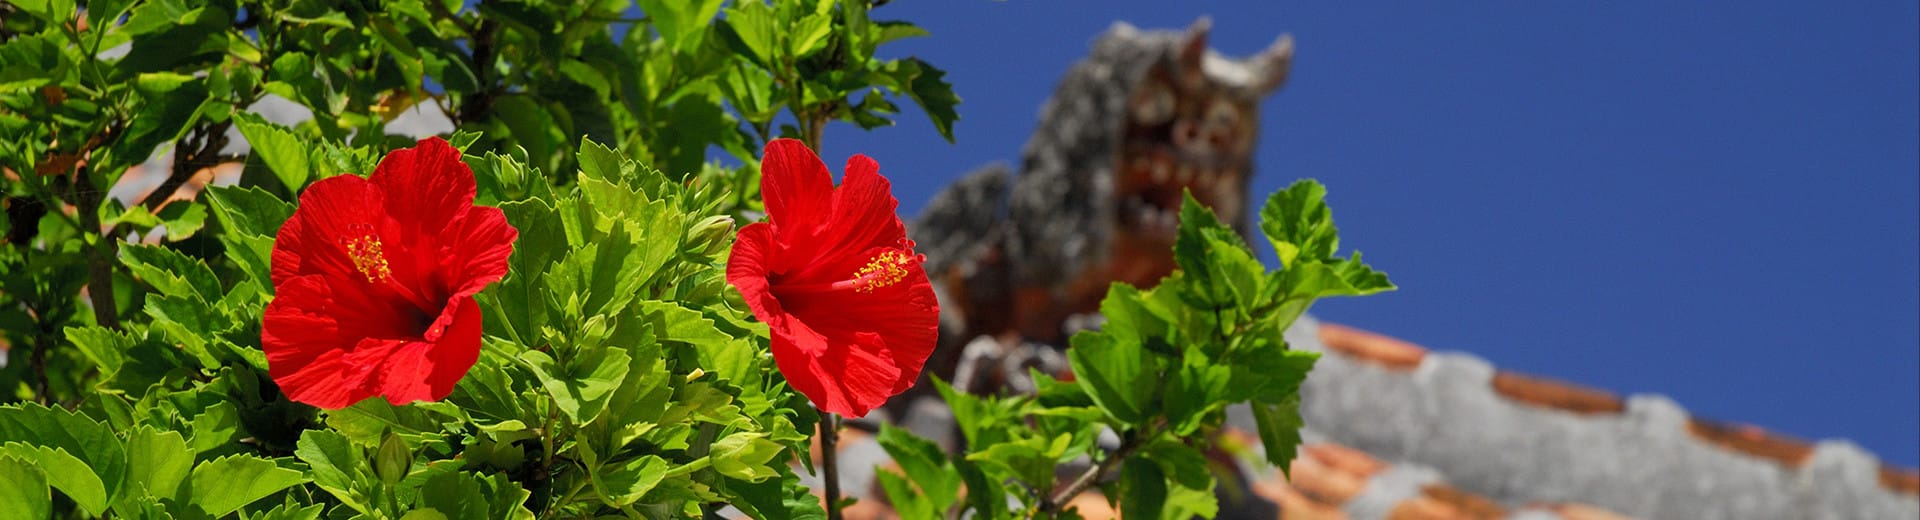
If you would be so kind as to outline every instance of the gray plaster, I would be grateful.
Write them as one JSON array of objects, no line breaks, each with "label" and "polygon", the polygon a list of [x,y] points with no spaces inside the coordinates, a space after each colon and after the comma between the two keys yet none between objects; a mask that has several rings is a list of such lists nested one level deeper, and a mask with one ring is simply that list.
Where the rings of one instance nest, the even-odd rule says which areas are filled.
[{"label": "gray plaster", "polygon": [[[1398,372],[1329,352],[1319,362],[1302,389],[1304,422],[1328,440],[1359,449],[1395,464],[1413,464],[1437,469],[1453,486],[1514,506],[1543,502],[1580,502],[1643,518],[1716,519],[1829,518],[1920,518],[1920,500],[1879,487],[1874,458],[1847,443],[1823,443],[1803,470],[1796,471],[1771,461],[1736,453],[1699,441],[1686,430],[1687,412],[1671,400],[1658,396],[1631,396],[1623,414],[1581,415],[1515,403],[1496,394],[1489,384],[1494,371],[1489,363],[1465,353],[1431,352],[1412,372]],[[1294,348],[1327,352],[1317,336],[1317,321],[1303,317],[1286,336]]]}]

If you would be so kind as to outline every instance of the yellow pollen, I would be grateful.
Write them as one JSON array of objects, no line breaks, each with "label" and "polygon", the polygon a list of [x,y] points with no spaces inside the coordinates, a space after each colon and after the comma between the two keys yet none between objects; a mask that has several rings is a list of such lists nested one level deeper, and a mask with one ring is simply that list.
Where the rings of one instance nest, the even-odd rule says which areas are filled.
[{"label": "yellow pollen", "polygon": [[901,281],[908,275],[907,264],[917,259],[892,250],[877,255],[854,275],[855,292],[870,293],[879,288],[883,288]]},{"label": "yellow pollen", "polygon": [[358,238],[346,241],[348,255],[357,269],[366,279],[370,283],[379,283],[390,277],[391,273],[388,263],[383,254],[381,241],[377,237],[370,235],[364,235]]}]

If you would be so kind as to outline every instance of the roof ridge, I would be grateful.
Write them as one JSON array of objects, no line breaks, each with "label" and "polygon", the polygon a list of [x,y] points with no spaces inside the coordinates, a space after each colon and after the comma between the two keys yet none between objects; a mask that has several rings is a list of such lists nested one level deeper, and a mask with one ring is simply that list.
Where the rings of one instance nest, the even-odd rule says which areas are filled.
[{"label": "roof ridge", "polygon": [[[1584,416],[1619,415],[1629,412],[1626,400],[1616,393],[1567,381],[1496,368],[1488,386],[1496,394],[1509,401],[1535,408],[1554,410]],[[1756,425],[1698,417],[1682,410],[1686,415],[1686,430],[1696,438],[1724,450],[1776,463],[1790,469],[1800,469],[1812,459],[1819,443],[1776,432]],[[1353,327],[1318,321],[1317,337],[1327,350],[1394,372],[1411,372],[1420,369],[1431,351],[1425,347],[1405,340]],[[1920,471],[1886,462],[1874,455],[1880,485],[1887,490],[1909,496],[1920,496]]]}]

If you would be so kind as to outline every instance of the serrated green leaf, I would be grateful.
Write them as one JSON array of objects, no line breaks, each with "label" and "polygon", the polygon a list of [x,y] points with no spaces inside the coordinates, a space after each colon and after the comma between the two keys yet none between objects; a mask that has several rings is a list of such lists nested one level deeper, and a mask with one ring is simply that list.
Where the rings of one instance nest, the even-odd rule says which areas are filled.
[{"label": "serrated green leaf", "polygon": [[1317,262],[1332,258],[1338,244],[1338,232],[1333,223],[1330,208],[1324,203],[1325,187],[1313,179],[1303,179],[1270,196],[1260,212],[1261,222],[1260,227],[1279,253],[1283,269],[1289,269],[1295,264],[1296,258],[1303,258],[1309,262]]},{"label": "serrated green leaf", "polygon": [[212,460],[195,466],[190,476],[191,498],[188,502],[214,517],[223,516],[251,503],[281,490],[307,481],[300,471],[278,467],[273,461],[247,455],[235,455]]},{"label": "serrated green leaf", "polygon": [[99,326],[86,327],[70,327],[65,330],[66,337],[81,353],[98,366],[103,375],[111,375],[119,371],[126,358],[126,353],[137,342],[129,335]]},{"label": "serrated green leaf", "polygon": [[205,263],[168,247],[153,245],[130,245],[122,248],[122,261],[136,276],[156,289],[161,294],[186,298],[196,298],[202,302],[218,302],[224,295],[219,280]]},{"label": "serrated green leaf", "polygon": [[[0,443],[24,443],[17,445],[39,447],[47,450],[35,450],[36,454],[56,451],[67,456],[45,455],[53,459],[72,458],[79,471],[87,472],[85,476],[63,471],[57,474],[43,459],[40,464],[48,473],[48,480],[58,487],[65,481],[87,496],[74,496],[74,491],[61,489],[93,515],[104,514],[110,498],[118,493],[127,475],[127,458],[124,447],[107,426],[80,414],[57,408],[49,408],[33,403],[16,405],[0,407]],[[101,492],[93,496],[94,483]]]},{"label": "serrated green leaf", "polygon": [[1101,306],[1109,321],[1105,329],[1115,332],[1082,332],[1072,337],[1068,357],[1077,382],[1103,411],[1123,424],[1142,424],[1158,412],[1160,384],[1167,360],[1156,351],[1171,351],[1164,338],[1158,335],[1141,337],[1134,332],[1154,319],[1151,312],[1146,311],[1139,291],[1123,284],[1113,284]]},{"label": "serrated green leaf", "polygon": [[614,347],[606,347],[595,355],[581,354],[569,364],[563,366],[545,353],[537,351],[527,351],[520,355],[564,413],[576,423],[591,422],[605,407],[607,402],[628,371],[630,358],[625,349]]},{"label": "serrated green leaf", "polygon": [[231,402],[219,402],[207,407],[193,416],[190,425],[192,435],[189,440],[196,453],[205,454],[221,448],[238,439],[241,434],[238,412]]},{"label": "serrated green leaf", "polygon": [[894,74],[906,80],[899,82],[906,87],[906,92],[915,103],[921,107],[942,137],[950,142],[954,139],[952,131],[953,124],[960,119],[956,109],[961,100],[953,91],[952,86],[944,77],[946,72],[918,58],[909,58],[898,62],[900,69]]},{"label": "serrated green leaf", "polygon": [[757,483],[738,481],[728,481],[728,487],[738,491],[739,501],[733,504],[751,517],[764,520],[825,520],[827,517],[819,499],[800,483],[798,476],[789,471],[783,472],[780,479],[770,479]]},{"label": "serrated green leaf", "polygon": [[309,146],[288,130],[248,111],[234,114],[232,121],[246,139],[252,150],[290,192],[298,192],[312,176],[312,168],[307,151]]},{"label": "serrated green leaf", "polygon": [[674,48],[684,51],[691,50],[702,40],[700,36],[705,33],[710,21],[717,15],[722,4],[722,0],[700,0],[687,2],[656,0],[638,0],[638,4],[641,10],[648,15],[663,41]]},{"label": "serrated green leaf", "polygon": [[1276,403],[1271,404],[1258,402],[1251,403],[1253,413],[1265,453],[1266,459],[1290,478],[1290,466],[1301,440],[1299,429],[1305,425],[1299,411],[1299,394],[1294,393]]},{"label": "serrated green leaf", "polygon": [[895,512],[901,518],[939,518],[944,509],[936,508],[928,497],[922,494],[909,482],[908,478],[887,470],[876,470],[875,475]]},{"label": "serrated green leaf", "polygon": [[0,458],[15,458],[30,462],[43,472],[46,482],[66,496],[82,509],[97,517],[106,513],[110,496],[107,486],[88,464],[65,449],[31,445],[16,441],[0,446]]},{"label": "serrated green leaf", "polygon": [[[129,432],[127,438],[127,452],[129,457],[128,474],[129,493],[122,493],[123,499],[141,495],[168,498],[177,496],[180,486],[188,476],[193,464],[194,458],[180,432],[156,430],[144,425]],[[115,510],[134,506],[117,504]]]},{"label": "serrated green leaf", "polygon": [[1152,461],[1139,457],[1130,457],[1122,463],[1120,474],[1120,512],[1122,518],[1135,519],[1154,519],[1163,518],[1167,495],[1166,479],[1159,466]]},{"label": "serrated green leaf", "polygon": [[883,423],[876,440],[902,469],[906,478],[917,486],[929,506],[937,510],[944,511],[958,500],[961,477],[949,462],[947,456],[940,446],[931,441],[914,435],[907,430]]},{"label": "serrated green leaf", "polygon": [[176,201],[163,206],[158,216],[165,229],[167,242],[177,242],[190,237],[204,227],[208,212],[205,205],[184,201]]},{"label": "serrated green leaf", "polygon": [[28,519],[51,518],[51,495],[47,478],[43,471],[30,459],[24,459],[0,454],[0,517]]},{"label": "serrated green leaf", "polygon": [[282,504],[253,517],[253,520],[318,520],[325,511],[325,504],[314,504],[303,507],[292,504]]},{"label": "serrated green leaf", "polygon": [[372,511],[370,498],[356,483],[363,479],[372,478],[364,453],[344,436],[332,430],[305,430],[297,443],[295,456],[309,465],[313,483],[333,496],[346,506],[363,513]]},{"label": "serrated green leaf", "polygon": [[473,474],[462,472],[447,472],[433,475],[426,480],[420,489],[420,506],[440,513],[445,518],[452,520],[489,520],[491,512],[482,481]]},{"label": "serrated green leaf", "polygon": [[788,29],[789,33],[790,54],[797,58],[804,58],[824,49],[828,42],[828,37],[831,33],[833,16],[823,13],[812,13],[802,17]]},{"label": "serrated green leaf", "polygon": [[663,480],[669,469],[670,464],[659,456],[647,455],[615,464],[604,465],[592,476],[594,485],[603,499],[609,506],[620,507],[631,505],[643,497]]},{"label": "serrated green leaf", "polygon": [[746,1],[725,9],[725,23],[743,47],[748,57],[764,67],[778,62],[777,52],[780,48],[777,43],[780,33],[774,11],[761,1]]},{"label": "serrated green leaf", "polygon": [[228,233],[238,232],[265,237],[274,237],[282,224],[290,218],[294,211],[294,206],[257,187],[244,187],[210,186],[205,193],[210,197],[216,219]]}]

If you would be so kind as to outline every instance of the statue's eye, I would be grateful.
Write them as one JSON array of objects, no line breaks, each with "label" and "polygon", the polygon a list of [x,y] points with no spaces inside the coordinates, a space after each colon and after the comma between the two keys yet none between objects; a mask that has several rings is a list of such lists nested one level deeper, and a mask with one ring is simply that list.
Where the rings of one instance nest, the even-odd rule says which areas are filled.
[{"label": "statue's eye", "polygon": [[1156,81],[1143,84],[1132,96],[1129,109],[1133,118],[1137,123],[1152,125],[1166,122],[1173,116],[1175,101],[1173,94],[1167,86]]},{"label": "statue's eye", "polygon": [[1230,132],[1237,127],[1241,115],[1239,110],[1230,101],[1223,99],[1217,99],[1211,103],[1206,112],[1204,122],[1209,129],[1215,132]]}]

